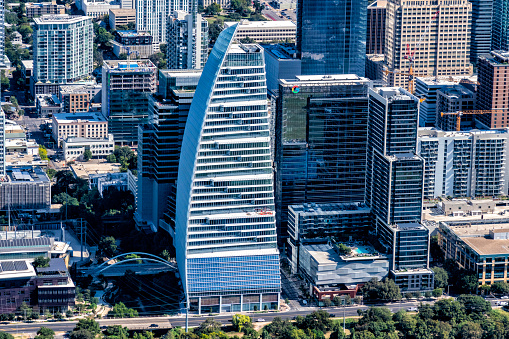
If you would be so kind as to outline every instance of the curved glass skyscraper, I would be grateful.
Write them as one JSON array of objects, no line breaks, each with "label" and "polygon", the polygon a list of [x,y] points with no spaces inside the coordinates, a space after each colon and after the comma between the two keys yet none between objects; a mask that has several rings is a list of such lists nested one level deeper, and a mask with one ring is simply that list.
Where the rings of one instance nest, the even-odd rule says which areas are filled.
[{"label": "curved glass skyscraper", "polygon": [[270,309],[277,309],[281,284],[279,268],[279,254],[277,250],[272,166],[271,159],[264,56],[262,47],[254,44],[244,45],[235,43],[235,35],[238,24],[223,31],[218,38],[202,73],[189,113],[183,138],[178,175],[176,211],[176,227],[175,244],[179,269],[190,310],[201,312],[221,312]]}]

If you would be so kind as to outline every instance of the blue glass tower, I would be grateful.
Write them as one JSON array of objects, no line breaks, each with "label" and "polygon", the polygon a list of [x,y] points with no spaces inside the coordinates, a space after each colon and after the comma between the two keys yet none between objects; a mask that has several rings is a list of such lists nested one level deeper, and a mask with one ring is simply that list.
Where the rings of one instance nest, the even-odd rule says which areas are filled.
[{"label": "blue glass tower", "polygon": [[277,309],[281,285],[276,234],[272,164],[271,157],[264,54],[260,45],[241,45],[234,42],[237,25],[233,25],[220,34],[208,59],[198,84],[188,116],[183,139],[178,173],[176,206],[175,243],[179,271],[190,310],[202,313],[232,312],[269,309]]},{"label": "blue glass tower", "polygon": [[471,63],[476,64],[478,56],[482,54],[489,54],[491,50],[492,21],[493,7],[493,0],[469,0],[472,5],[472,20],[471,35],[470,58]]},{"label": "blue glass tower", "polygon": [[509,1],[505,0],[493,0],[493,14],[491,50],[502,50],[507,51],[509,48]]},{"label": "blue glass tower", "polygon": [[298,55],[302,62],[302,75],[356,74],[360,76],[365,76],[365,64],[367,21],[367,0],[298,0],[297,25],[297,47]]}]

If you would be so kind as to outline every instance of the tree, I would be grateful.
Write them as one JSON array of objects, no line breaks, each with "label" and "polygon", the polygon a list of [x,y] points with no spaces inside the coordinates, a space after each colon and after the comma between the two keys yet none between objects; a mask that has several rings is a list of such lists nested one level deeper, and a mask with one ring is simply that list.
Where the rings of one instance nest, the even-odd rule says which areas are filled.
[{"label": "tree", "polygon": [[344,339],[346,337],[344,332],[342,328],[338,328],[333,332],[331,333],[330,338],[331,339]]},{"label": "tree", "polygon": [[120,325],[111,325],[113,326],[108,326],[104,332],[104,333],[107,338],[114,339],[128,339],[129,337],[128,329],[127,328]]},{"label": "tree", "polygon": [[200,327],[195,328],[193,332],[198,335],[207,334],[209,334],[215,332],[219,332],[221,328],[221,323],[211,318],[210,318],[198,326]]},{"label": "tree", "polygon": [[440,288],[437,288],[433,290],[432,293],[435,298],[437,298],[441,296],[442,296],[443,292],[444,291]]},{"label": "tree", "polygon": [[71,310],[67,310],[65,314],[67,318],[70,318],[74,316],[74,314]]},{"label": "tree", "polygon": [[405,298],[408,300],[412,299],[413,298],[413,294],[410,292],[406,292],[405,294]]},{"label": "tree", "polygon": [[127,308],[124,303],[120,302],[121,303],[115,304],[115,305],[110,313],[111,316],[115,318],[130,318],[137,317],[138,315],[138,311],[133,309]]},{"label": "tree", "polygon": [[114,154],[111,154],[107,156],[106,159],[108,163],[116,163],[117,161],[117,160]]},{"label": "tree", "polygon": [[36,268],[41,267],[41,268],[48,267],[49,267],[49,264],[50,258],[49,258],[42,256],[37,256],[32,263],[32,266]]},{"label": "tree", "polygon": [[482,329],[480,325],[480,324],[472,322],[467,322],[462,324],[459,331],[458,336],[459,339],[481,339],[483,336],[484,331]]},{"label": "tree", "polygon": [[14,339],[14,336],[9,333],[1,331],[0,332],[0,339]]},{"label": "tree", "polygon": [[117,251],[118,247],[117,247],[115,238],[111,236],[107,236],[109,237],[102,237],[98,245],[98,252],[100,256],[108,257],[109,258],[114,256]]},{"label": "tree", "polygon": [[249,37],[245,37],[245,38],[240,39],[240,42],[244,44],[248,44],[255,43],[255,40],[253,38]]},{"label": "tree", "polygon": [[244,328],[248,328],[252,327],[252,322],[250,317],[246,315],[240,314],[234,314],[232,318],[232,323],[237,332],[242,332]]},{"label": "tree", "polygon": [[433,306],[434,316],[436,320],[444,321],[449,322],[453,320],[458,322],[464,319],[466,315],[465,310],[465,306],[461,303],[453,299],[450,298],[446,299],[442,299],[436,302]]},{"label": "tree", "polygon": [[219,18],[215,20],[209,25],[209,37],[211,42],[214,43],[217,39],[219,35],[222,31],[223,30],[224,22],[221,18]]},{"label": "tree", "polygon": [[401,295],[399,287],[395,284],[393,280],[389,279],[385,279],[384,281],[379,281],[375,277],[369,281],[362,287],[362,291],[365,299],[370,300],[381,300],[388,301],[399,300],[401,299]]},{"label": "tree", "polygon": [[428,299],[432,297],[432,292],[430,291],[426,291],[425,293],[425,297],[428,298]]},{"label": "tree", "polygon": [[205,14],[208,15],[215,16],[213,15],[218,15],[221,11],[221,6],[215,2],[205,8]]},{"label": "tree", "polygon": [[47,174],[49,179],[52,180],[55,175],[57,171],[55,169],[49,168],[46,170],[46,174]]},{"label": "tree", "polygon": [[481,313],[483,314],[491,310],[491,303],[480,296],[474,295],[467,295],[463,294],[465,295],[460,295],[457,299],[457,301],[463,304],[465,308],[466,314],[477,313]]},{"label": "tree", "polygon": [[80,329],[82,330],[77,330],[73,331],[69,334],[69,338],[72,339],[94,339],[95,337],[95,335],[89,331],[88,330]]},{"label": "tree", "polygon": [[74,331],[84,330],[88,331],[94,335],[98,334],[100,333],[100,329],[99,325],[94,319],[90,318],[85,318],[87,319],[80,319],[75,328]]},{"label": "tree", "polygon": [[89,161],[92,157],[92,152],[88,149],[86,149],[83,154],[83,157],[84,161]]},{"label": "tree", "polygon": [[301,329],[307,329],[318,330],[324,332],[331,329],[333,324],[329,313],[323,310],[315,311],[309,314],[304,317],[297,317],[296,322],[297,327]]},{"label": "tree", "polygon": [[39,147],[38,152],[41,159],[42,160],[47,160],[49,159],[47,155],[47,150],[44,145],[39,145]]},{"label": "tree", "polygon": [[55,334],[55,332],[51,329],[45,327],[41,327],[37,332],[37,337],[36,335],[35,339],[53,339]]},{"label": "tree", "polygon": [[493,282],[495,283],[491,284],[491,292],[495,294],[509,294],[509,284],[505,282]]},{"label": "tree", "polygon": [[10,89],[10,82],[9,78],[7,78],[5,74],[5,70],[2,70],[1,73],[1,89],[5,91]]},{"label": "tree", "polygon": [[446,288],[448,285],[449,276],[446,270],[440,267],[433,267],[431,268],[434,273],[434,287],[437,288]]}]

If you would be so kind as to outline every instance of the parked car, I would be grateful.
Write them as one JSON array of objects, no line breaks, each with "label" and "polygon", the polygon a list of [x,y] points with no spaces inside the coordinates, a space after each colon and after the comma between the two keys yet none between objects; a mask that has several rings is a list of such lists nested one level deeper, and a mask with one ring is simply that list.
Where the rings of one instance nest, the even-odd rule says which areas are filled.
[{"label": "parked car", "polygon": [[259,318],[258,317],[257,322],[265,322],[265,319],[261,318]]},{"label": "parked car", "polygon": [[406,310],[409,312],[417,312],[418,310],[418,308],[416,307],[410,307]]}]

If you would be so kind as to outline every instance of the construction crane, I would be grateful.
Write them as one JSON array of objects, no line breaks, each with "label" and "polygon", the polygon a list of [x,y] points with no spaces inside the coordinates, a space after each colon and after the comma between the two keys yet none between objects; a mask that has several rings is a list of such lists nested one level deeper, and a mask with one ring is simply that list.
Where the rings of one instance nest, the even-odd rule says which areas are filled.
[{"label": "construction crane", "polygon": [[130,55],[134,53],[139,57],[139,52],[135,50],[131,50],[130,47],[122,47],[126,50],[127,58],[127,69],[130,69],[130,59],[131,61]]},{"label": "construction crane", "polygon": [[409,61],[409,69],[408,73],[399,73],[400,74],[408,75],[409,87],[408,86],[409,92],[414,93],[414,70],[415,54],[418,49],[422,43],[425,36],[429,31],[433,22],[439,15],[440,11],[437,11],[433,17],[430,21],[426,29],[421,35],[413,51],[410,50],[410,44],[407,44],[407,54],[403,57]]},{"label": "construction crane", "polygon": [[464,115],[478,115],[496,113],[500,112],[500,110],[464,110],[466,111],[448,112],[441,112],[441,118],[445,115],[456,115],[456,131],[460,131],[461,129],[461,117]]}]

